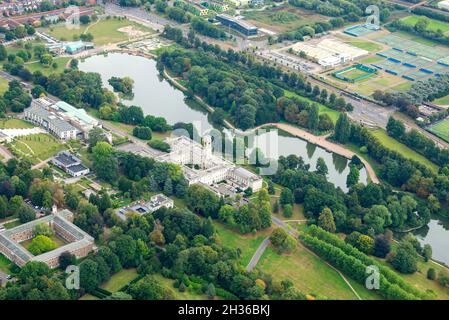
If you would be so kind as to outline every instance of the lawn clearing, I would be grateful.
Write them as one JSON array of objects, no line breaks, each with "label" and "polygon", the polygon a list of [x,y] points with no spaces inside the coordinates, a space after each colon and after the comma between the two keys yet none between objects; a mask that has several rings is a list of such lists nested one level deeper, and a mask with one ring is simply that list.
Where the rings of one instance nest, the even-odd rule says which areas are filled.
[{"label": "lawn clearing", "polygon": [[328,114],[329,116],[332,120],[334,124],[336,123],[340,114],[340,112],[336,110],[330,108],[322,104],[318,103],[315,102],[305,97],[300,96],[293,92],[292,91],[284,90],[284,92],[285,96],[291,98],[291,97],[295,97],[301,100],[306,101],[312,104],[312,103],[316,103],[318,105],[320,114]]},{"label": "lawn clearing", "polygon": [[372,57],[368,57],[361,60],[359,62],[363,64],[367,64],[377,62],[385,59],[379,56],[370,56]]},{"label": "lawn clearing", "polygon": [[428,127],[428,130],[444,140],[449,142],[449,120],[444,120]]},{"label": "lawn clearing", "polygon": [[411,15],[400,20],[404,23],[408,25],[413,26],[420,20],[424,20],[428,21],[427,30],[434,31],[440,30],[444,33],[446,33],[449,29],[449,24],[444,22],[433,19],[426,17]]},{"label": "lawn clearing", "polygon": [[237,232],[230,229],[218,222],[214,220],[214,225],[217,232],[220,238],[222,245],[228,247],[236,249],[239,248],[241,252],[241,256],[240,260],[242,265],[246,267],[249,262],[259,246],[266,237],[268,237],[272,230],[265,230],[252,234],[242,235]]},{"label": "lawn clearing", "polygon": [[381,50],[382,50],[382,46],[374,42],[366,41],[357,40],[353,41],[349,41],[345,42],[347,43],[358,48],[371,52],[377,52]]},{"label": "lawn clearing", "polygon": [[371,131],[374,136],[378,138],[381,143],[386,147],[399,153],[406,158],[416,161],[426,166],[433,171],[436,172],[438,171],[438,166],[420,154],[411,149],[390,136],[382,129],[377,129]]},{"label": "lawn clearing", "polygon": [[46,76],[47,76],[54,73],[60,73],[64,71],[68,62],[72,58],[64,57],[60,57],[58,58],[54,58],[52,62],[56,62],[57,68],[53,68],[52,66],[45,66],[43,65],[39,62],[34,62],[27,64],[25,64],[25,68],[27,68],[32,74],[36,71],[40,71],[41,72]]},{"label": "lawn clearing", "polygon": [[3,95],[8,89],[9,84],[8,80],[4,79],[5,78],[0,78],[0,95]]},{"label": "lawn clearing", "polygon": [[60,151],[64,150],[64,146],[57,140],[53,137],[48,134],[40,133],[16,138],[10,145],[13,151],[19,155],[19,156],[27,158],[34,164],[47,159],[53,156]]},{"label": "lawn clearing", "polygon": [[433,103],[437,104],[438,105],[449,105],[449,95],[447,95],[445,96],[434,100]]},{"label": "lawn clearing", "polygon": [[161,274],[153,274],[152,276],[159,281],[161,285],[163,285],[166,289],[170,290],[175,298],[175,300],[208,300],[208,299],[207,295],[194,292],[192,288],[187,288],[184,292],[180,292],[178,289],[173,287],[174,280],[163,277]]},{"label": "lawn clearing", "polygon": [[19,119],[12,118],[10,119],[0,119],[0,129],[16,129],[31,128],[35,127],[34,125],[29,122]]},{"label": "lawn clearing", "polygon": [[11,269],[13,265],[13,263],[9,260],[2,254],[0,252],[0,270],[8,274],[12,273]]},{"label": "lawn clearing", "polygon": [[83,25],[78,29],[69,29],[64,25],[60,25],[51,27],[46,30],[49,34],[60,40],[72,41],[84,33],[89,33],[93,35],[93,43],[97,46],[121,42],[129,40],[133,35],[129,32],[130,28],[125,28],[130,26],[136,35],[140,31],[139,35],[154,33],[154,30],[139,24],[136,22],[125,19],[113,18],[108,19],[103,19],[92,23],[87,26]]},{"label": "lawn clearing", "polygon": [[273,280],[280,281],[287,279],[291,280],[296,288],[305,294],[310,294],[318,296],[318,298],[325,298],[342,300],[353,300],[357,298],[338,273],[322,260],[305,249],[300,245],[291,255],[278,255],[270,246],[266,249],[257,266],[262,271],[272,276]]},{"label": "lawn clearing", "polygon": [[131,269],[123,269],[117,273],[111,276],[111,278],[100,286],[103,289],[108,291],[112,293],[114,293],[118,291],[129,283],[133,280],[137,278],[138,276],[137,270],[135,268]]}]

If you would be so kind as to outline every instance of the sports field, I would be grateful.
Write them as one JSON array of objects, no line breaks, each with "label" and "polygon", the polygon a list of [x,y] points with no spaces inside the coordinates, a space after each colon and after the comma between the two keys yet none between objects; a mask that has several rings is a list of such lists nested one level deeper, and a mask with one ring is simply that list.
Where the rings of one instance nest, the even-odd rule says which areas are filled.
[{"label": "sports field", "polygon": [[436,124],[432,125],[428,127],[428,130],[444,140],[449,142],[449,120],[444,120]]},{"label": "sports field", "polygon": [[356,68],[352,68],[354,69],[351,69],[340,74],[347,78],[351,80],[353,80],[365,75],[367,73],[363,71]]}]

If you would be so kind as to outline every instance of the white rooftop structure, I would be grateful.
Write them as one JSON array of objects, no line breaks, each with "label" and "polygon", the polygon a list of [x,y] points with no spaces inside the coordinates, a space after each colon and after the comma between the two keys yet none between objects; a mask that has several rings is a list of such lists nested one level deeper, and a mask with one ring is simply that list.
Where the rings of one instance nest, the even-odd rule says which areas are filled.
[{"label": "white rooftop structure", "polygon": [[443,10],[449,11],[449,0],[446,0],[438,2],[437,7]]},{"label": "white rooftop structure", "polygon": [[250,188],[254,191],[259,191],[262,187],[262,178],[242,167],[237,167],[231,162],[226,160],[219,156],[212,153],[212,140],[210,136],[203,137],[203,145],[184,136],[180,136],[175,138],[169,139],[167,141],[171,148],[171,152],[160,156],[155,159],[159,161],[175,163],[181,165],[185,177],[190,184],[200,183],[206,185],[211,185],[226,181],[232,185],[242,190]]},{"label": "white rooftop structure", "polygon": [[332,67],[342,63],[348,62],[365,55],[368,54],[368,51],[358,48],[335,39],[324,39],[316,43],[304,42],[299,42],[293,45],[292,48],[296,53],[304,52],[306,56],[323,66]]}]

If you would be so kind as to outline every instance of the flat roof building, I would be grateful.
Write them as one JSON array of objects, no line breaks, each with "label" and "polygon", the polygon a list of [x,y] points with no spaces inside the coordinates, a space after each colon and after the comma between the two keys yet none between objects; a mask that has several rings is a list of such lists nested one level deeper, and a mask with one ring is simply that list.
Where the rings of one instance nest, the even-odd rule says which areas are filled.
[{"label": "flat roof building", "polygon": [[[0,231],[0,252],[4,255],[11,261],[22,268],[27,262],[34,261],[39,261],[47,264],[51,268],[56,268],[59,264],[59,256],[64,252],[69,252],[79,258],[87,256],[89,252],[93,250],[94,242],[94,238],[72,223],[73,219],[73,213],[67,210],[63,210],[58,212],[54,206],[53,213],[49,215],[18,226],[14,228]],[[54,250],[35,256],[20,244],[35,237],[34,228],[40,224],[47,224],[65,244]]]},{"label": "flat roof building", "polygon": [[163,207],[168,208],[173,208],[174,204],[173,200],[163,194],[158,194],[151,197],[150,201],[146,202],[142,200],[135,203],[129,206],[123,207],[117,210],[117,214],[121,219],[125,220],[128,218],[128,214],[132,213],[136,213],[141,215],[154,212]]},{"label": "flat roof building", "polygon": [[224,14],[220,14],[216,16],[216,18],[222,25],[229,27],[247,36],[252,36],[257,35],[258,31],[257,27],[247,22],[242,19],[238,19],[234,17]]},{"label": "flat roof building", "polygon": [[85,175],[89,173],[89,169],[83,165],[81,160],[71,153],[66,151],[62,151],[52,158],[51,163],[52,163],[72,176],[77,177]]}]

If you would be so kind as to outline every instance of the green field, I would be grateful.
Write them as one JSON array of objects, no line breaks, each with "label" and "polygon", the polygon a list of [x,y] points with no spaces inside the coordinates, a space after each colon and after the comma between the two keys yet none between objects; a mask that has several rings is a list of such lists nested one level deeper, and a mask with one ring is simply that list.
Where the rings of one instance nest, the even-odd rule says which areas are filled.
[{"label": "green field", "polygon": [[449,120],[445,120],[443,121],[442,121],[429,127],[428,130],[444,140],[449,142]]},{"label": "green field", "polygon": [[408,25],[413,26],[419,21],[424,19],[428,21],[427,30],[434,31],[440,30],[444,33],[446,33],[449,29],[449,24],[444,22],[429,18],[425,17],[425,18],[421,16],[411,15],[400,20],[404,23]]},{"label": "green field", "polygon": [[[272,276],[274,280],[281,281],[284,279],[288,279],[292,281],[297,289],[306,294],[311,294],[323,298],[343,300],[344,299],[353,300],[357,298],[338,273],[319,258],[300,246],[291,255],[279,255],[270,247],[267,248],[259,261],[258,268]],[[366,292],[369,291],[361,286],[357,288],[364,292],[363,296],[368,297],[371,292]]]},{"label": "green field", "polygon": [[61,57],[57,58],[53,58],[53,62],[56,62],[58,68],[54,68],[51,66],[48,67],[43,65],[39,62],[34,62],[27,64],[25,64],[25,66],[29,71],[33,73],[36,71],[40,71],[45,75],[47,76],[53,73],[58,73],[62,72],[65,68],[69,60],[71,60],[70,58],[66,57]]},{"label": "green field", "polygon": [[309,11],[290,6],[274,10],[271,8],[261,11],[241,11],[243,16],[252,23],[261,28],[265,28],[274,31],[281,32],[296,29],[302,26],[317,22],[329,20],[326,17],[313,13]]},{"label": "green field", "polygon": [[0,95],[2,95],[8,90],[8,86],[9,82],[5,79],[4,78],[0,78]]},{"label": "green field", "polygon": [[184,292],[180,292],[178,289],[173,287],[174,280],[163,277],[161,274],[154,274],[153,277],[154,277],[166,288],[170,290],[173,294],[175,298],[175,300],[208,300],[208,299],[207,295],[203,294],[199,294],[193,291],[192,289],[188,288]]},{"label": "green field", "polygon": [[[54,235],[49,238],[55,243],[56,247],[55,249],[65,245],[67,244],[63,239],[56,235]],[[34,238],[21,242],[21,246],[28,250],[28,249],[32,242]]]},{"label": "green field", "polygon": [[52,26],[45,30],[47,32],[51,35],[60,40],[70,41],[84,33],[90,33],[94,36],[93,43],[98,46],[108,44],[116,43],[128,40],[129,38],[128,34],[124,32],[118,31],[118,29],[129,26],[133,27],[137,30],[148,33],[152,33],[155,31],[133,21],[115,18],[96,21],[86,26],[82,25],[79,29],[69,29],[65,27],[65,25]]},{"label": "green field", "polygon": [[436,99],[433,101],[432,102],[439,105],[449,105],[449,95],[446,95],[446,96]]},{"label": "green field", "polygon": [[[329,115],[329,116],[332,120],[334,124],[336,123],[340,114],[340,112],[336,110],[330,108],[326,106],[319,103],[317,103],[318,105],[320,114],[324,113]],[[284,89],[284,93],[286,97],[295,97],[301,100],[307,101],[310,103],[315,103],[315,102],[307,98],[300,96],[293,92]]]},{"label": "green field", "polygon": [[426,166],[432,170],[432,171],[437,172],[439,167],[426,158],[395,139],[389,136],[384,130],[380,129],[376,129],[371,131],[375,137],[377,137],[382,144],[386,147],[399,153],[406,158],[414,160]]},{"label": "green field", "polygon": [[12,128],[17,129],[27,128],[31,128],[35,127],[34,125],[29,122],[19,119],[12,118],[10,119],[0,119],[0,129],[8,129]]},{"label": "green field", "polygon": [[137,278],[138,274],[136,269],[122,269],[122,270],[115,274],[111,276],[111,278],[100,286],[103,289],[108,291],[112,293],[114,293],[118,291],[129,283],[136,278]]},{"label": "green field", "polygon": [[342,73],[340,73],[340,75],[349,79],[349,80],[353,80],[365,75],[368,74],[368,73],[362,70],[355,68],[353,68],[349,70]]},{"label": "green field", "polygon": [[366,58],[365,58],[359,61],[362,64],[367,64],[377,62],[385,59],[379,56],[371,56]]},{"label": "green field", "polygon": [[371,52],[377,52],[381,50],[382,50],[382,46],[376,43],[368,41],[355,40],[353,41],[349,41],[345,42],[347,43],[358,48]]},{"label": "green field", "polygon": [[57,140],[53,137],[47,134],[40,133],[16,138],[10,145],[12,150],[18,154],[19,156],[27,158],[34,164],[47,159],[53,156],[58,152],[63,150],[64,146]]},{"label": "green field", "polygon": [[11,269],[13,265],[12,262],[7,259],[4,255],[0,253],[0,270],[4,272],[10,274],[11,272],[12,274]]},{"label": "green field", "polygon": [[241,259],[242,265],[246,267],[255,252],[264,239],[269,236],[270,230],[266,230],[259,232],[255,235],[250,234],[248,235],[243,235],[231,230],[225,226],[218,222],[214,222],[214,225],[220,238],[222,245],[232,248],[239,248],[241,252]]}]

